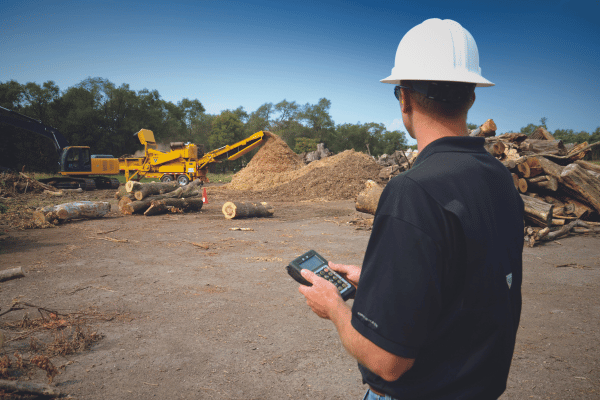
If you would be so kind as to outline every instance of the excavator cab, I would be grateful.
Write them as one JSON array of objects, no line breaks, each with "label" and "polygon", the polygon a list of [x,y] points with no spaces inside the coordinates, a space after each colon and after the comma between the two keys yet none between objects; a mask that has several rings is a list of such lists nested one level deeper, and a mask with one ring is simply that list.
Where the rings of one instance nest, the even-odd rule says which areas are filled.
[{"label": "excavator cab", "polygon": [[61,156],[61,172],[80,172],[89,174],[92,170],[90,148],[86,146],[71,146],[64,149]]}]

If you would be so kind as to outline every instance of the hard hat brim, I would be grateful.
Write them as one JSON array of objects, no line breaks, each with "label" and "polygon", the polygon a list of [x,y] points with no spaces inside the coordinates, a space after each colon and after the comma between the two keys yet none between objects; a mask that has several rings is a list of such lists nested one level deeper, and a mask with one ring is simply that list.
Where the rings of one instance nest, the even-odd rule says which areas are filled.
[{"label": "hard hat brim", "polygon": [[399,85],[401,80],[434,81],[464,82],[467,83],[475,83],[477,87],[488,87],[495,86],[495,84],[479,75],[468,71],[462,71],[451,77],[445,76],[438,79],[431,75],[407,75],[400,78],[397,75],[393,74],[379,81],[379,82]]}]

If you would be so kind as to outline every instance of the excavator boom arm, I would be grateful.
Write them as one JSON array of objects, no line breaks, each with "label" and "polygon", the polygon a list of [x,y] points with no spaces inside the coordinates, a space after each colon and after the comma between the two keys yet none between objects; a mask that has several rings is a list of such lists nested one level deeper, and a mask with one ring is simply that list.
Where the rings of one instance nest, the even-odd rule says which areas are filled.
[{"label": "excavator boom arm", "polygon": [[69,144],[65,137],[56,129],[45,125],[35,119],[0,106],[0,109],[5,112],[0,113],[0,122],[7,123],[16,127],[48,137],[52,140],[58,153],[60,154],[64,148],[69,146]]}]

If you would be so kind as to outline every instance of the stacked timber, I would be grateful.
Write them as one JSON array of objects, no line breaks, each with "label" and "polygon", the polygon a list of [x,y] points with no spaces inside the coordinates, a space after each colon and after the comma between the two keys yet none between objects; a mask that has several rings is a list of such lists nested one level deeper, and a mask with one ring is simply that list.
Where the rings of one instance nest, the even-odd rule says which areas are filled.
[{"label": "stacked timber", "polygon": [[202,184],[201,180],[197,179],[185,186],[181,186],[175,182],[153,182],[143,183],[132,181],[127,182],[125,186],[125,191],[121,188],[116,192],[115,196],[119,201],[118,205],[121,213],[126,215],[141,214],[148,216],[162,214],[169,212],[187,212],[198,211],[202,208],[203,200],[199,188]]},{"label": "stacked timber", "polygon": [[[580,233],[597,232],[600,228],[600,165],[582,160],[599,143],[565,144],[560,140],[556,140],[544,127],[539,127],[530,136],[520,133],[508,133],[495,136],[496,125],[490,119],[479,128],[471,132],[470,136],[484,136],[486,150],[501,162],[512,174],[514,185],[520,193],[525,205],[525,240],[531,246],[538,242],[552,240],[570,233]],[[382,188],[368,183],[365,189],[357,198],[356,210],[374,214]]]}]

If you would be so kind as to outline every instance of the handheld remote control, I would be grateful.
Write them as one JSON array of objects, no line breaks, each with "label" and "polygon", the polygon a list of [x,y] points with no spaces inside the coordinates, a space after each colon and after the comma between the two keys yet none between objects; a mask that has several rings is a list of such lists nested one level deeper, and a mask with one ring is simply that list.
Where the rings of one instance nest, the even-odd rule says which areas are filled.
[{"label": "handheld remote control", "polygon": [[313,285],[301,276],[300,271],[303,269],[308,269],[317,275],[329,281],[335,285],[344,301],[345,301],[353,296],[355,292],[355,287],[335,271],[329,268],[327,260],[313,250],[310,250],[292,261],[286,268],[289,275],[299,283],[307,286],[311,286]]}]

